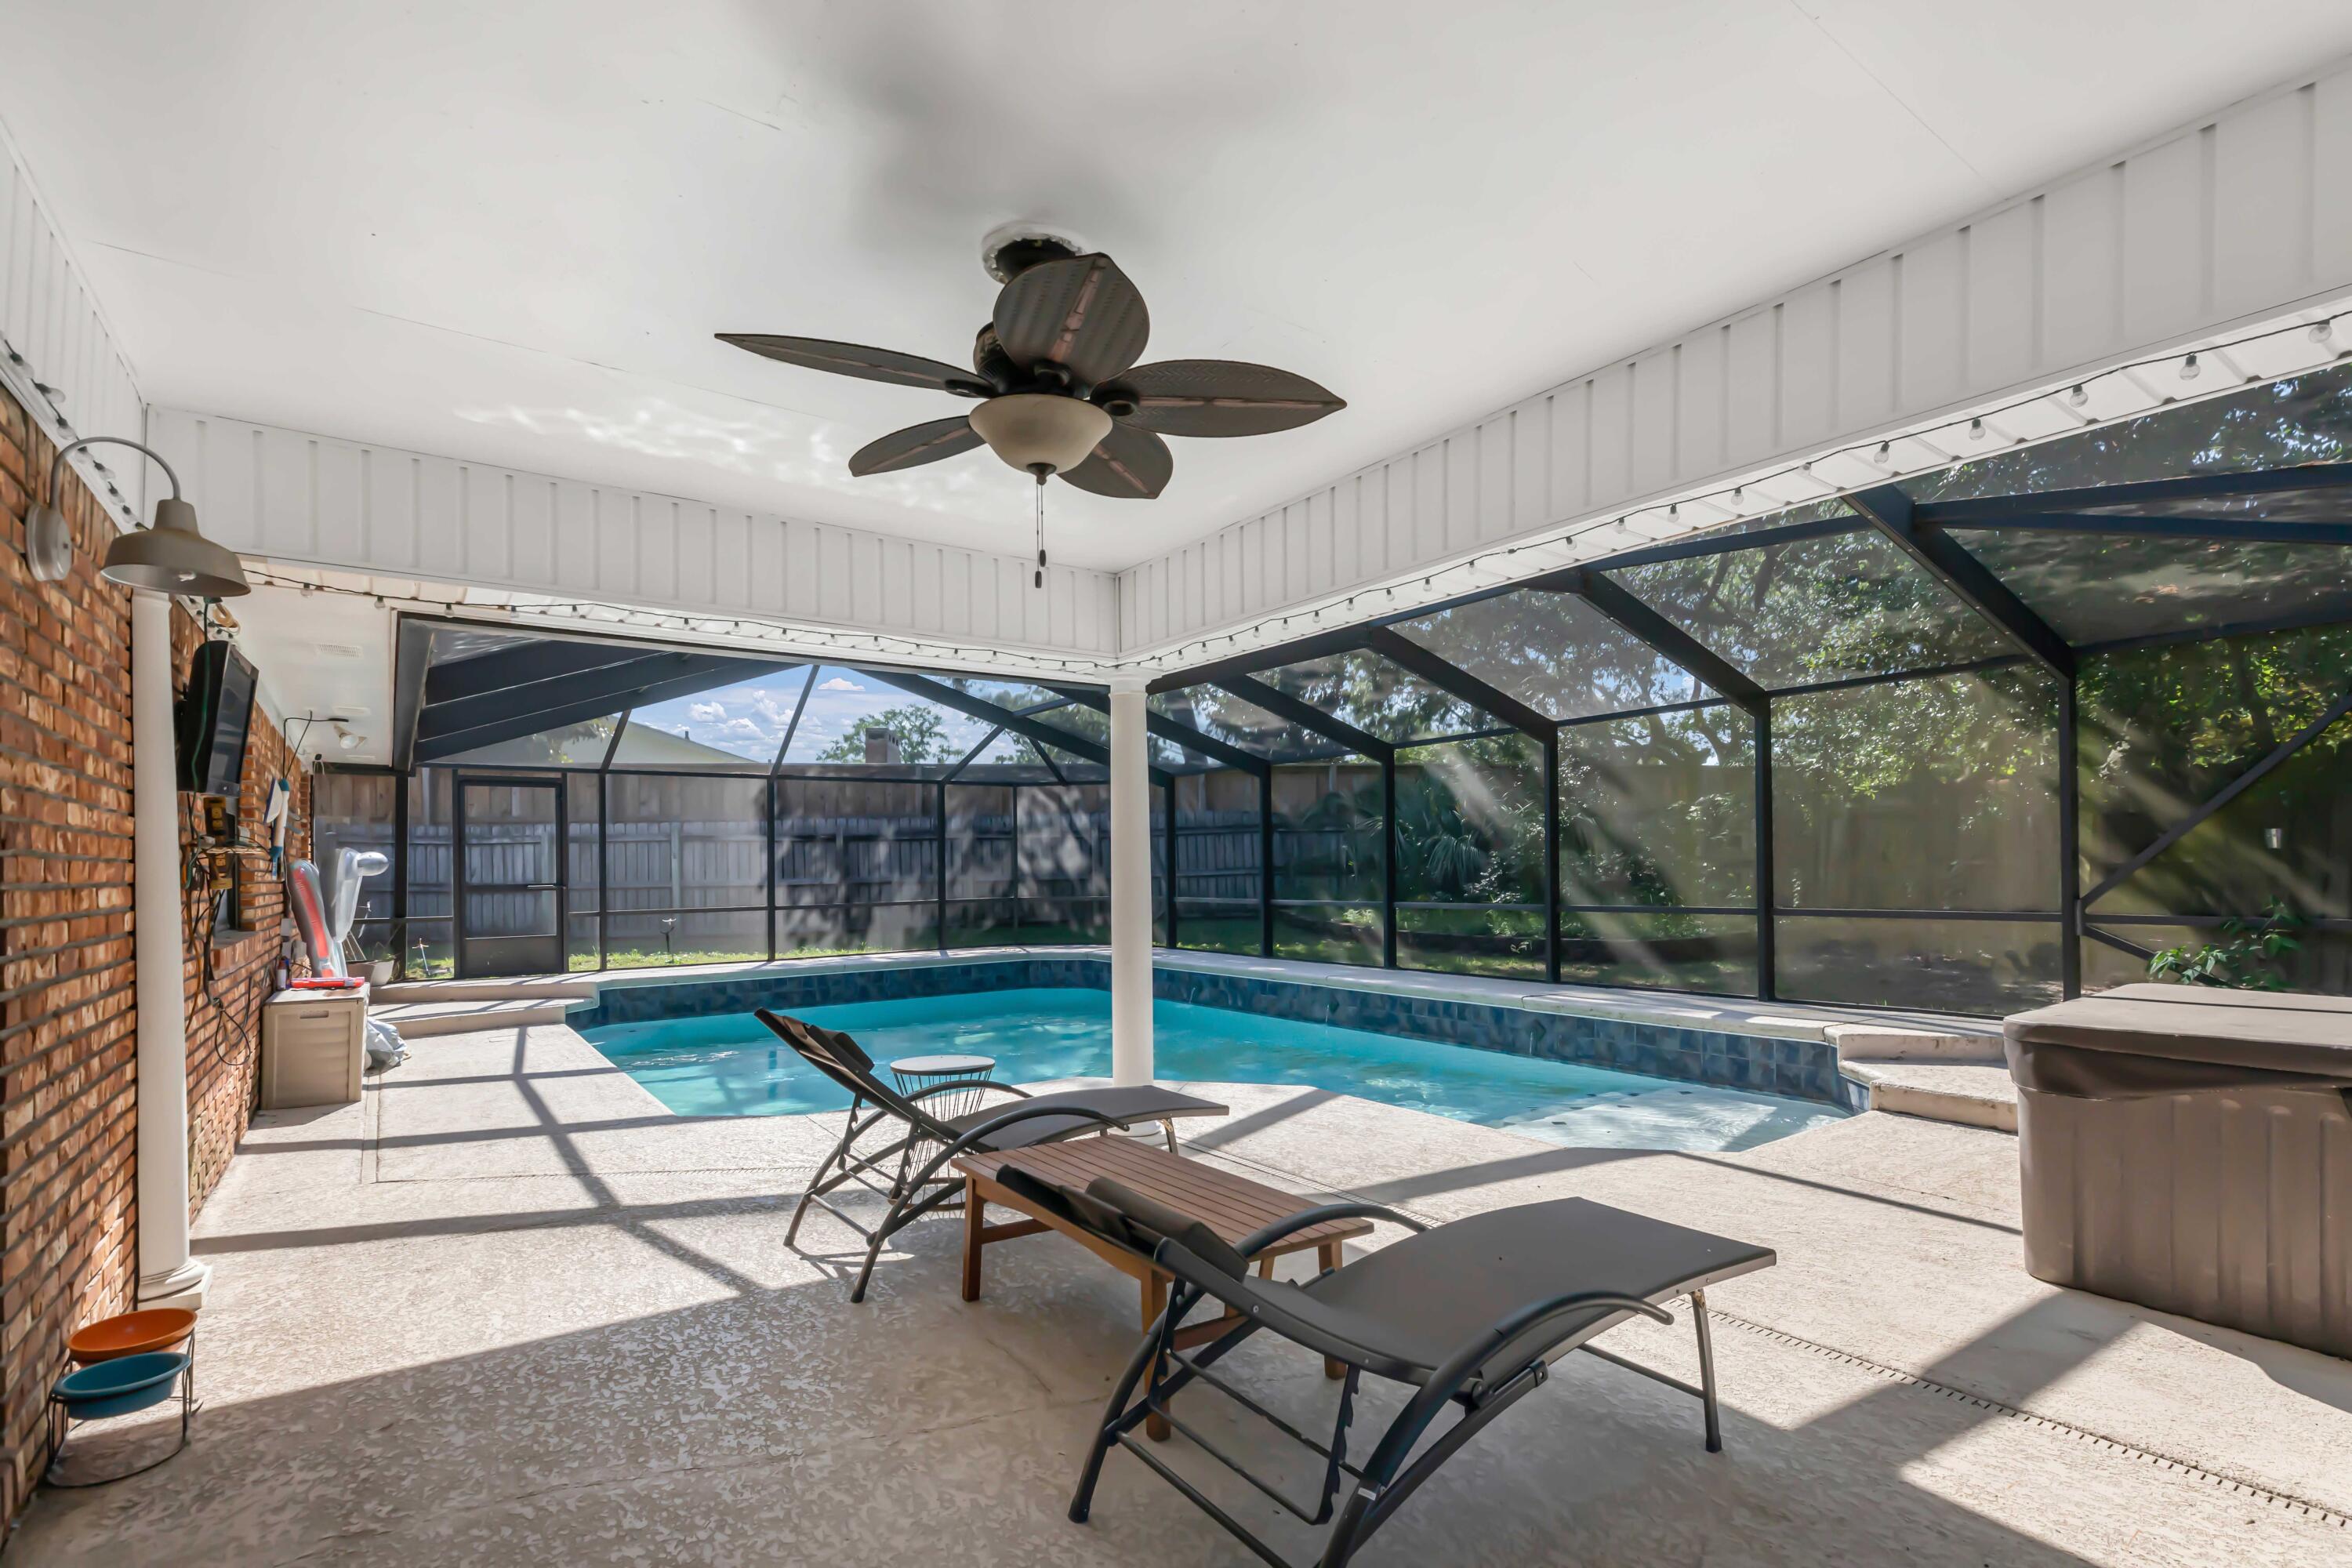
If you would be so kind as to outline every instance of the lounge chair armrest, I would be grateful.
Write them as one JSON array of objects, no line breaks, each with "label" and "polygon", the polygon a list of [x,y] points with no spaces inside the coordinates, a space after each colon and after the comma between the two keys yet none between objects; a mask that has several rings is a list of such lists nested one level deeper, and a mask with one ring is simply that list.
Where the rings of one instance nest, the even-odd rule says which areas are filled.
[{"label": "lounge chair armrest", "polygon": [[1597,1307],[1639,1313],[1671,1324],[1671,1313],[1649,1301],[1613,1291],[1588,1290],[1567,1293],[1523,1306],[1473,1337],[1434,1369],[1391,1426],[1365,1466],[1364,1476],[1374,1492],[1383,1489],[1445,1402],[1470,1390],[1474,1374],[1495,1352],[1553,1316]]},{"label": "lounge chair armrest", "polygon": [[1483,1336],[1481,1342],[1458,1353],[1457,1359],[1466,1356],[1473,1364],[1490,1352],[1494,1344],[1512,1340],[1552,1316],[1595,1307],[1604,1307],[1640,1313],[1662,1323],[1671,1324],[1674,1317],[1665,1309],[1645,1300],[1612,1291],[1590,1290],[1569,1293],[1523,1307],[1505,1317]]},{"label": "lounge chair armrest", "polygon": [[1031,1120],[1050,1117],[1064,1117],[1106,1128],[1124,1127],[1129,1123],[1101,1113],[1062,1105],[1032,1105],[1015,1106],[960,1133],[952,1142],[946,1144],[911,1181],[910,1187],[917,1190],[929,1184],[933,1177],[954,1158],[984,1144],[984,1141],[1003,1129]]},{"label": "lounge chair armrest", "polygon": [[905,1099],[910,1102],[919,1102],[935,1096],[953,1091],[1001,1090],[1024,1100],[1034,1098],[1029,1092],[1015,1086],[983,1078],[944,1081],[905,1095]]},{"label": "lounge chair armrest", "polygon": [[1345,1203],[1320,1205],[1307,1209],[1271,1223],[1242,1239],[1235,1247],[1244,1258],[1253,1258],[1266,1247],[1300,1230],[1328,1222],[1356,1218],[1380,1219],[1396,1223],[1416,1232],[1428,1229],[1427,1224],[1384,1205],[1367,1203]]}]

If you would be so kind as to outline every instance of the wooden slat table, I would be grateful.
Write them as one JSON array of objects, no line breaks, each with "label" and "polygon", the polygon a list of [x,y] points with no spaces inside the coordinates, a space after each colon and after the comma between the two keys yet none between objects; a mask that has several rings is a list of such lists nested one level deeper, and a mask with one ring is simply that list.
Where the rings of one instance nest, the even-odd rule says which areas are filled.
[{"label": "wooden slat table", "polygon": [[[959,1156],[952,1163],[967,1179],[962,1296],[967,1302],[980,1300],[982,1249],[990,1244],[1054,1230],[1070,1237],[1117,1268],[1139,1279],[1141,1323],[1147,1331],[1166,1309],[1171,1277],[1146,1259],[1051,1215],[1038,1215],[994,1179],[1003,1165],[1015,1164],[1042,1180],[1083,1190],[1097,1176],[1110,1176],[1133,1190],[1200,1219],[1226,1242],[1236,1244],[1265,1226],[1312,1205],[1297,1196],[1123,1137],[1091,1137],[1012,1151]],[[1260,1275],[1271,1277],[1275,1257],[1314,1248],[1324,1269],[1339,1267],[1342,1241],[1371,1232],[1370,1221],[1348,1218],[1310,1226],[1278,1242],[1259,1258]],[[1211,1321],[1190,1323],[1176,1335],[1179,1349],[1218,1338],[1240,1321],[1229,1314]],[[1021,1221],[989,1226],[984,1212],[992,1203],[1031,1216]],[[1148,1435],[1164,1439],[1167,1428],[1155,1415],[1147,1422]],[[1345,1367],[1327,1361],[1327,1374],[1343,1377]]]}]

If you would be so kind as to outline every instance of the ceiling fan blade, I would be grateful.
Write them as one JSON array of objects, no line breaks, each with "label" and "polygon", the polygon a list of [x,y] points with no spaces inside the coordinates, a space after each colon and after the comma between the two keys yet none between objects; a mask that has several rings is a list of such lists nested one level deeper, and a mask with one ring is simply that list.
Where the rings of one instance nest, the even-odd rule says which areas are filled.
[{"label": "ceiling fan blade", "polygon": [[971,373],[942,362],[895,351],[819,339],[763,334],[719,333],[718,340],[782,363],[876,381],[952,392],[966,395],[985,395],[991,389],[977,382]]},{"label": "ceiling fan blade", "polygon": [[1124,416],[1127,424],[1160,434],[1185,437],[1235,437],[1265,434],[1302,426],[1345,407],[1345,402],[1307,377],[1276,368],[1249,363],[1211,360],[1181,360],[1138,366],[1117,376],[1113,395],[1121,390],[1134,394],[1135,413]]},{"label": "ceiling fan blade", "polygon": [[1156,499],[1172,475],[1172,455],[1164,441],[1150,432],[1115,424],[1086,461],[1058,476],[1074,486],[1094,493],[1121,499]]},{"label": "ceiling fan blade", "polygon": [[1023,271],[999,293],[992,321],[1003,348],[1016,366],[1027,371],[1045,362],[1062,365],[1076,382],[1091,384],[1127,370],[1140,355],[1149,339],[1149,314],[1139,292],[1108,255],[1097,253],[1040,263]]},{"label": "ceiling fan blade", "polygon": [[955,456],[982,444],[982,439],[965,416],[959,416],[906,427],[877,438],[855,453],[849,462],[850,472],[855,478],[896,471]]}]

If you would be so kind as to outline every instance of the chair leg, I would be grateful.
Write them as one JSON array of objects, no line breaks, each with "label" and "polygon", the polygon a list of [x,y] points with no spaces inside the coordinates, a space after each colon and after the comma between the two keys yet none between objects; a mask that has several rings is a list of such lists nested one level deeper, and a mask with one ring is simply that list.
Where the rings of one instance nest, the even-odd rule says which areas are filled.
[{"label": "chair leg", "polygon": [[857,1113],[860,1102],[853,1098],[844,1136],[828,1154],[806,1184],[788,1226],[786,1243],[787,1249],[794,1247],[798,1229],[807,1210],[824,1185],[829,1173],[836,1163],[846,1165],[850,1149],[857,1131]]},{"label": "chair leg", "polygon": [[1720,1453],[1722,1447],[1716,1374],[1707,1310],[1703,1289],[1692,1291],[1689,1298],[1696,1328],[1699,1359],[1706,1452]]},{"label": "chair leg", "polygon": [[1165,1137],[1167,1151],[1172,1155],[1178,1153],[1176,1131],[1172,1119],[1163,1119],[1160,1122]]},{"label": "chair leg", "polygon": [[882,1247],[892,1231],[891,1220],[898,1215],[899,1205],[894,1202],[891,1209],[871,1238],[860,1268],[849,1296],[849,1300],[854,1304],[862,1303]]},{"label": "chair leg", "polygon": [[1150,1325],[1106,1405],[1067,1515],[1073,1522],[1085,1523],[1088,1519],[1092,1498],[1108,1452],[1127,1423],[1124,1419],[1138,1384],[1159,1360],[1165,1326],[1165,1312],[1174,1310],[1178,1296],[1171,1295],[1161,1320]]},{"label": "chair leg", "polygon": [[851,1303],[861,1303],[883,1245],[899,1229],[953,1201],[961,1202],[969,1195],[969,1184],[960,1179],[922,1197],[920,1188],[913,1189],[896,1200],[871,1236],[866,1256],[850,1296]]}]

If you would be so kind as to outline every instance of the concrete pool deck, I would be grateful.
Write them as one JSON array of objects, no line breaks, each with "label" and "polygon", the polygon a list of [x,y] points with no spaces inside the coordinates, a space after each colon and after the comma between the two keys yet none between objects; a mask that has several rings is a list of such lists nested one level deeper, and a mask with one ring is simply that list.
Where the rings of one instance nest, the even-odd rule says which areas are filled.
[{"label": "concrete pool deck", "polygon": [[[203,1410],[190,1450],[153,1473],[101,1491],[39,1493],[9,1554],[24,1563],[803,1563],[1240,1564],[1244,1550],[1129,1459],[1113,1457],[1089,1526],[1062,1517],[1087,1430],[1132,1342],[1133,1283],[1055,1237],[998,1247],[982,1303],[957,1300],[958,1223],[916,1226],[854,1309],[838,1279],[856,1238],[818,1215],[791,1253],[782,1237],[799,1184],[830,1143],[838,1116],[677,1119],[561,1025],[431,1038],[352,1107],[262,1116],[197,1225],[197,1252],[216,1269],[202,1330]],[[1705,1455],[1689,1400],[1583,1356],[1458,1456],[1375,1542],[1366,1563],[2342,1563],[2352,1561],[2352,1363],[2039,1284],[2018,1267],[2015,1142],[2002,1133],[1871,1112],[1737,1155],[1568,1150],[1322,1090],[1213,1086],[1234,1116],[1189,1131],[1189,1152],[1303,1194],[1350,1192],[1433,1219],[1573,1193],[1777,1247],[1780,1265],[1715,1291],[1727,1452]],[[1323,1411],[1334,1394],[1313,1358],[1272,1347],[1244,1353],[1293,1411]],[[1674,1331],[1628,1323],[1607,1344],[1685,1377],[1693,1359],[1681,1315]],[[1274,1512],[1179,1442],[1174,1460],[1256,1521]]]}]

